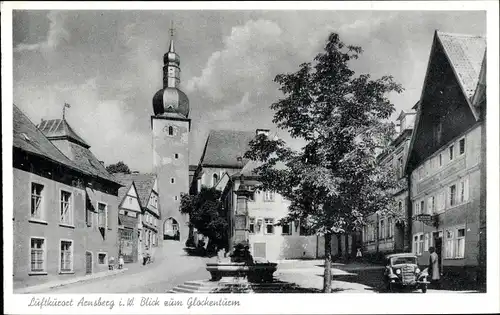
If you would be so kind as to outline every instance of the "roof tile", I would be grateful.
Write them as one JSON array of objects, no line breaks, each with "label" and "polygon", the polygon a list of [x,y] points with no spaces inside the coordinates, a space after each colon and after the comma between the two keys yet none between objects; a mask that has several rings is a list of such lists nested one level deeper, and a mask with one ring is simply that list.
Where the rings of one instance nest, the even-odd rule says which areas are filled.
[{"label": "roof tile", "polygon": [[[202,166],[216,166],[239,167],[238,157],[242,157],[249,148],[249,143],[255,136],[255,131],[214,130],[211,130],[206,143],[206,147],[202,162]],[[247,160],[243,159],[243,164],[245,164]]]},{"label": "roof tile", "polygon": [[473,95],[477,86],[482,63],[486,48],[486,40],[483,36],[478,36],[437,32],[437,35],[452,65],[455,70],[466,95],[470,99]]}]

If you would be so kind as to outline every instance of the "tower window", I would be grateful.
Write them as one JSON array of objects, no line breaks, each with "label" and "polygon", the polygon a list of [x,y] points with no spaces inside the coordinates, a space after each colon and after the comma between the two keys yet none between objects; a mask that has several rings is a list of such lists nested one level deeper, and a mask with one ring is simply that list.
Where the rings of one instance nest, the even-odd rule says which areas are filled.
[{"label": "tower window", "polygon": [[175,153],[174,157],[175,155],[175,159],[178,159],[179,158],[179,154],[177,153]]},{"label": "tower window", "polygon": [[217,174],[213,174],[213,181],[212,186],[215,187],[218,182],[218,176]]},{"label": "tower window", "polygon": [[175,183],[175,178],[171,178],[171,182],[172,184]]},{"label": "tower window", "polygon": [[168,135],[171,135],[169,136],[173,135],[173,128],[174,127],[170,126],[168,128]]}]

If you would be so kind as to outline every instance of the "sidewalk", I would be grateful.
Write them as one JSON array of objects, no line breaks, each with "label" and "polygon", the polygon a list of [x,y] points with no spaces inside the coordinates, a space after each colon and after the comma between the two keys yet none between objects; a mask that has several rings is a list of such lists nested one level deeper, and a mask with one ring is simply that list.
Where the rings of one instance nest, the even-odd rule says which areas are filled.
[{"label": "sidewalk", "polygon": [[123,269],[117,269],[94,273],[89,275],[82,276],[69,279],[53,281],[48,282],[37,285],[20,288],[14,289],[13,294],[26,294],[37,293],[45,291],[49,289],[76,283],[102,278],[115,275],[120,274],[128,270],[128,267]]}]

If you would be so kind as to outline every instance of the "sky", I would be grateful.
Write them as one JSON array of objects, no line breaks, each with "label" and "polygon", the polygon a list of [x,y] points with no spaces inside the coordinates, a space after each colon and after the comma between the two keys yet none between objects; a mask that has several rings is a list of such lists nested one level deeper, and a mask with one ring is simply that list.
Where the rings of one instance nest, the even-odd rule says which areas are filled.
[{"label": "sky", "polygon": [[486,13],[482,11],[326,11],[213,11],[207,10],[149,11],[38,11],[13,11],[13,64],[14,102],[37,125],[42,119],[61,118],[64,102],[72,106],[66,110],[66,118],[75,131],[88,142],[94,154],[107,165],[123,160],[133,170],[148,172],[152,170],[152,143],[150,117],[153,113],[152,97],[162,86],[163,55],[168,49],[170,38],[169,28],[173,20],[175,31],[175,47],[181,61],[181,88],[190,99],[191,132],[190,137],[190,164],[198,164],[209,129],[253,130],[266,127],[294,145],[298,142],[290,138],[285,131],[278,131],[272,122],[273,112],[269,106],[283,96],[273,80],[277,74],[295,72],[301,63],[311,61],[323,48],[329,33],[337,32],[344,43],[363,47],[364,53],[351,65],[357,74],[369,73],[374,79],[389,74],[405,88],[403,93],[389,95],[396,108],[393,118],[402,110],[408,111],[419,99],[435,29],[445,32],[486,35]]}]

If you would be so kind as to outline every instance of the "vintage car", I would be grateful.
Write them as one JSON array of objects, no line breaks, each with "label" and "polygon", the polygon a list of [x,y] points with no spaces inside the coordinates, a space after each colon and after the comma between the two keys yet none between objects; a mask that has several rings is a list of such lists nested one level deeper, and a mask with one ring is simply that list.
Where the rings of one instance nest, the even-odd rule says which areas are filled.
[{"label": "vintage car", "polygon": [[421,289],[423,293],[426,293],[429,282],[428,281],[428,269],[420,270],[417,263],[417,256],[411,253],[400,253],[398,254],[393,254],[385,256],[386,266],[384,273],[384,281],[386,288],[389,292],[393,292],[397,288],[403,288],[403,287],[415,289]]}]

